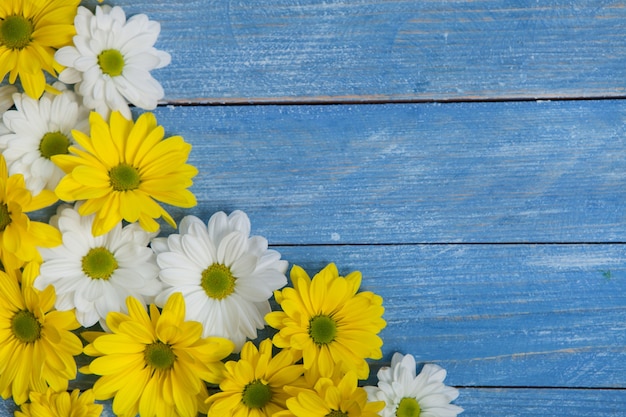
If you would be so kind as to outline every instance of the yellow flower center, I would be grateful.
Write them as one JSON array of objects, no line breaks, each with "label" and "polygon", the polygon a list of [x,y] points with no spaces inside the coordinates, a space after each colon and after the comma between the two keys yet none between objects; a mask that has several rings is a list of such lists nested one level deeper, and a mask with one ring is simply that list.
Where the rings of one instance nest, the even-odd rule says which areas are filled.
[{"label": "yellow flower center", "polygon": [[236,280],[227,266],[218,263],[214,263],[202,272],[201,285],[209,297],[219,300],[225,298],[234,292],[235,284]]},{"label": "yellow flower center", "polygon": [[331,410],[330,413],[326,414],[325,417],[348,417],[348,414],[338,410]]},{"label": "yellow flower center", "polygon": [[272,396],[272,392],[269,386],[265,384],[259,380],[255,380],[245,386],[242,395],[242,402],[246,407],[251,408],[259,409],[265,406],[271,400]]},{"label": "yellow flower center", "polygon": [[113,254],[107,249],[103,247],[91,248],[88,253],[82,258],[82,271],[88,276],[93,279],[101,279],[108,280],[116,269],[118,268],[118,264]]},{"label": "yellow flower center", "polygon": [[11,15],[2,20],[0,18],[0,43],[10,49],[16,49],[20,50],[26,47],[32,40],[31,36],[34,30],[34,26],[30,20],[18,15]]},{"label": "yellow flower center", "polygon": [[40,142],[39,149],[41,156],[48,159],[55,155],[62,154],[68,154],[68,150],[70,143],[70,141],[68,137],[60,132],[49,132],[44,135]]},{"label": "yellow flower center", "polygon": [[115,191],[127,191],[137,189],[141,182],[141,177],[137,168],[125,163],[121,163],[113,168],[112,167],[109,173],[110,184]]},{"label": "yellow flower center", "polygon": [[396,410],[395,417],[420,417],[421,409],[418,402],[414,398],[404,397],[400,402]]},{"label": "yellow flower center", "polygon": [[101,52],[98,56],[98,63],[103,73],[108,75],[112,77],[118,76],[122,74],[125,62],[122,54],[117,50],[113,49],[109,49]]},{"label": "yellow flower center", "polygon": [[144,352],[145,363],[154,369],[161,370],[168,370],[173,366],[176,360],[176,356],[173,351],[170,345],[157,341],[157,342],[147,345]]},{"label": "yellow flower center", "polygon": [[23,309],[14,315],[11,321],[11,329],[15,337],[20,341],[24,343],[30,343],[34,342],[40,338],[42,326],[32,312]]},{"label": "yellow flower center", "polygon": [[337,332],[337,323],[331,317],[324,315],[319,315],[312,318],[309,323],[309,335],[314,342],[319,345],[324,345],[330,343],[335,339]]},{"label": "yellow flower center", "polygon": [[8,205],[6,204],[0,204],[0,232],[3,232],[6,228],[12,221],[11,216],[11,214],[8,209]]}]

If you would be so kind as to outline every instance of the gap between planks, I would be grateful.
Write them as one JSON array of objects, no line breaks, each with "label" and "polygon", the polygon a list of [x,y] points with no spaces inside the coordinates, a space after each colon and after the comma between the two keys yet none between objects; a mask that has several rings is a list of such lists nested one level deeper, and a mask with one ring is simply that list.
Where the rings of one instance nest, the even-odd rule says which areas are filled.
[{"label": "gap between planks", "polygon": [[299,105],[307,106],[320,105],[352,105],[361,104],[365,105],[410,104],[432,104],[436,103],[445,104],[480,103],[538,102],[585,101],[618,100],[626,100],[626,95],[604,96],[562,96],[528,97],[501,97],[497,98],[475,97],[458,97],[447,99],[430,99],[402,98],[367,96],[333,97],[295,97],[265,98],[261,97],[253,98],[208,98],[176,99],[161,102],[157,105],[161,107],[172,106],[188,107],[193,106],[274,106]]}]

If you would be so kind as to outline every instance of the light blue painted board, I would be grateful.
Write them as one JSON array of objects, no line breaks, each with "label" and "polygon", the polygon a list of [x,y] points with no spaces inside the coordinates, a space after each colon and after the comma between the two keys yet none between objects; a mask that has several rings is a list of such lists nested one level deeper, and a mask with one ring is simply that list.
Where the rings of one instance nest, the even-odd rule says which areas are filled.
[{"label": "light blue painted board", "polygon": [[[138,0],[107,0],[106,3],[124,7],[128,14],[144,13],[163,24],[158,47],[172,53],[172,65],[154,73],[164,86],[167,100],[182,102],[321,101],[490,99],[499,98],[614,97],[624,95],[626,74],[623,58],[626,54],[626,9],[620,1],[549,0],[538,2],[521,2],[514,0],[448,1],[434,0],[266,0],[258,1],[174,0],[168,1]],[[84,2],[93,8],[95,0]]]},{"label": "light blue painted board", "polygon": [[194,146],[189,159],[200,170],[192,189],[198,198],[198,206],[192,209],[171,209],[175,220],[189,213],[208,219],[215,211],[240,209],[248,212],[256,232],[267,237],[272,244],[301,244],[478,242],[622,242],[626,235],[626,145],[625,134],[626,101],[584,101],[580,102],[543,102],[444,104],[329,106],[289,106],[163,107],[155,113],[169,135],[180,134]]},{"label": "light blue painted board", "polygon": [[357,269],[363,273],[362,289],[379,293],[384,299],[386,327],[382,332],[384,358],[375,365],[387,364],[394,352],[412,353],[419,362],[436,362],[449,370],[449,383],[461,386],[576,387],[626,388],[626,245],[451,245],[348,246],[276,247],[290,265],[299,264],[312,274],[334,261],[343,275]]},{"label": "light blue painted board", "polygon": [[594,390],[526,389],[462,389],[459,397],[455,403],[463,407],[466,411],[460,416],[465,417],[529,417],[533,416],[552,417],[584,417],[588,416],[599,417],[616,417],[623,416],[626,408],[626,392],[621,390],[612,391]]}]

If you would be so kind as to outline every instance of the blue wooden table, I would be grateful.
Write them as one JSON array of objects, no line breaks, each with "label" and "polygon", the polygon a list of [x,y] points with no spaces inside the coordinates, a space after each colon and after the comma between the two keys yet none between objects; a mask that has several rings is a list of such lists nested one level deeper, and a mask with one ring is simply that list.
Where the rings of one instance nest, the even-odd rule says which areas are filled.
[{"label": "blue wooden table", "polygon": [[[447,383],[461,390],[455,403],[465,408],[464,416],[626,416],[626,16],[626,3],[609,0],[550,0],[531,2],[512,0],[443,1],[436,0],[106,0],[108,4],[122,6],[128,14],[145,13],[163,26],[157,47],[172,54],[172,64],[152,73],[163,85],[167,96],[155,114],[170,135],[181,135],[194,146],[190,158],[200,171],[193,187],[200,204],[191,210],[172,210],[175,220],[192,213],[207,220],[214,211],[242,209],[250,216],[253,234],[263,235],[289,261],[313,273],[333,261],[342,273],[361,270],[364,287],[383,296],[388,326],[382,333],[385,364],[395,351],[414,354],[419,363],[436,363],[448,370]],[[0,415],[8,415],[14,405],[4,401]],[[96,0],[83,2],[93,8]]]}]

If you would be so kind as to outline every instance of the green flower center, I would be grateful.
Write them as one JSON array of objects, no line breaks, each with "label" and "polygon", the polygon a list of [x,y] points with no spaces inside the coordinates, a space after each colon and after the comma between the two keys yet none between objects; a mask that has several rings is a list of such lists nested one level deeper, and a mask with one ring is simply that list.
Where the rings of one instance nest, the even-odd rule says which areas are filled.
[{"label": "green flower center", "polygon": [[34,30],[34,26],[30,20],[18,15],[7,16],[4,20],[0,20],[0,44],[4,45],[9,49],[16,49],[20,50],[27,46],[32,40],[31,36]]},{"label": "green flower center", "polygon": [[44,135],[40,142],[39,149],[41,156],[48,159],[55,155],[62,154],[68,154],[68,150],[70,143],[70,141],[68,137],[60,132],[49,132]]},{"label": "green flower center", "polygon": [[330,343],[335,339],[337,332],[337,322],[330,317],[325,315],[319,315],[312,318],[309,323],[309,335],[314,342],[319,345],[324,345]]},{"label": "green flower center", "polygon": [[125,62],[122,54],[117,50],[113,49],[109,49],[101,52],[98,56],[98,63],[103,73],[108,75],[112,77],[118,76],[122,74]]},{"label": "green flower center", "polygon": [[169,345],[159,341],[146,346],[144,353],[144,357],[146,364],[157,370],[168,370],[173,366],[177,358],[170,345]]},{"label": "green flower center", "polygon": [[421,409],[418,402],[414,398],[406,397],[402,398],[396,410],[395,417],[420,417]]},{"label": "green flower center", "polygon": [[11,323],[11,328],[14,335],[18,340],[24,343],[30,343],[34,342],[40,338],[42,326],[32,312],[23,309],[13,316]]},{"label": "green flower center", "polygon": [[109,173],[110,184],[115,191],[127,191],[137,189],[141,182],[141,177],[137,168],[125,163],[121,163],[113,168],[112,167]]},{"label": "green flower center", "polygon": [[219,300],[225,298],[234,292],[236,278],[235,278],[228,267],[222,264],[214,263],[202,272],[201,285],[209,297]]},{"label": "green flower center", "polygon": [[91,248],[88,253],[82,257],[82,271],[88,276],[93,279],[101,279],[108,280],[116,269],[118,268],[118,264],[113,254],[107,249],[103,247]]},{"label": "green flower center", "polygon": [[332,410],[324,417],[348,417],[348,414],[338,410]]},{"label": "green flower center", "polygon": [[11,217],[11,214],[8,209],[8,205],[6,204],[0,204],[0,232],[3,232],[6,228],[11,222],[12,221]]},{"label": "green flower center", "polygon": [[271,400],[272,396],[272,392],[269,386],[258,380],[255,380],[245,386],[242,395],[242,401],[245,406],[249,408],[254,408],[259,409],[263,407]]}]

